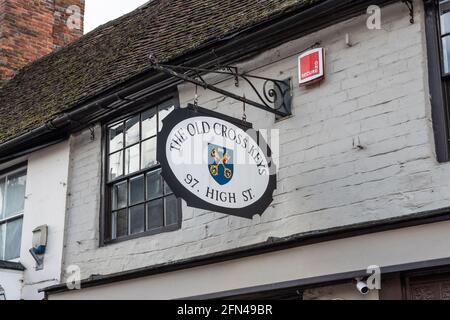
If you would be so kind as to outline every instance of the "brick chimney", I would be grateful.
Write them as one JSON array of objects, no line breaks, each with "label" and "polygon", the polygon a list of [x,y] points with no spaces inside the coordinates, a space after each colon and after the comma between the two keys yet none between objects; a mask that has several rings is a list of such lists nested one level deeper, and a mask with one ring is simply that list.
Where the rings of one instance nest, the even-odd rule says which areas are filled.
[{"label": "brick chimney", "polygon": [[0,0],[0,83],[10,78],[14,73],[27,64],[73,41],[82,36],[83,32],[83,21],[85,4],[85,0]]}]

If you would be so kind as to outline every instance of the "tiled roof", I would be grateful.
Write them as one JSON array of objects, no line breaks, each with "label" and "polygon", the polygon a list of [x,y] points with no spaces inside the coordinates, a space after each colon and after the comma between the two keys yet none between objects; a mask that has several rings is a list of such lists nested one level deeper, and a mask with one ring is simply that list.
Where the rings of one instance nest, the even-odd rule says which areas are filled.
[{"label": "tiled roof", "polygon": [[155,0],[118,19],[101,26],[73,43],[24,67],[19,73],[0,88],[0,144],[12,138],[42,125],[63,111],[74,108],[87,99],[95,96],[145,71],[148,67],[148,57],[151,52],[160,60],[169,60],[180,56],[211,42],[225,37],[241,30],[266,21],[285,12],[301,8],[319,0]]}]

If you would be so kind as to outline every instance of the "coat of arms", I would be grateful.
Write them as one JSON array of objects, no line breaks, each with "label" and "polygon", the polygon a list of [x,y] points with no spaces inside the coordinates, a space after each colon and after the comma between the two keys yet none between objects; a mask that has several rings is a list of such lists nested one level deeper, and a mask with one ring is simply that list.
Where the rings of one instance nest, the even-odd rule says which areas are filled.
[{"label": "coat of arms", "polygon": [[233,177],[234,170],[233,157],[233,150],[222,147],[212,144],[208,144],[208,163],[209,171],[214,180],[221,185],[225,185],[230,182]]}]

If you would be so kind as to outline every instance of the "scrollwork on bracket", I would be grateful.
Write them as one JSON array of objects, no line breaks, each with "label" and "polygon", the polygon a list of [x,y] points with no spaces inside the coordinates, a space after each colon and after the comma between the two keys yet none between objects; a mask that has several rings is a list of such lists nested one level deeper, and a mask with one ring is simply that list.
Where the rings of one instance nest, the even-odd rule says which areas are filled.
[{"label": "scrollwork on bracket", "polygon": [[[175,77],[212,91],[222,94],[231,98],[253,106],[276,115],[277,119],[286,117],[291,115],[291,106],[292,102],[291,89],[291,84],[290,79],[284,81],[240,73],[237,67],[227,66],[216,66],[217,69],[213,70],[199,68],[180,66],[176,66],[159,64],[153,56],[150,56],[151,65],[154,69],[162,72],[170,76]],[[240,78],[246,81],[250,86],[260,101],[254,101],[217,87],[207,82],[201,75],[212,73],[226,75],[234,77],[236,87],[240,86]],[[263,81],[262,87],[259,91],[253,81]]]}]

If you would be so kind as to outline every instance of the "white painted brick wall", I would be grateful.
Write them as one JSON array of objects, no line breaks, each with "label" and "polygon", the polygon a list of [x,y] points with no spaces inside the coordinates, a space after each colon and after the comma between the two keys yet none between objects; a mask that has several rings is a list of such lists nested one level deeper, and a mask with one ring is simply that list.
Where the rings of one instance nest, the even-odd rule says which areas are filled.
[{"label": "white painted brick wall", "polygon": [[[260,128],[280,129],[280,160],[278,186],[273,204],[262,217],[252,221],[190,208],[183,207],[183,227],[180,231],[147,237],[99,248],[99,218],[101,158],[100,132],[98,127],[95,141],[90,141],[89,131],[73,136],[67,217],[65,265],[76,264],[80,266],[84,278],[94,274],[107,274],[196,256],[260,242],[270,237],[280,237],[309,231],[409,214],[450,205],[450,168],[448,164],[438,165],[435,159],[427,87],[426,50],[424,41],[423,6],[416,0],[416,24],[410,25],[407,7],[400,3],[384,8],[382,12],[382,30],[367,30],[364,16],[353,19],[284,45],[243,64],[244,69],[253,69],[252,73],[280,79],[292,77],[297,84],[297,56],[300,51],[320,39],[326,49],[327,63],[327,80],[309,89],[294,87],[294,117],[275,124],[272,116],[250,107],[247,112],[248,119]],[[213,93],[200,90],[200,105],[238,117],[242,116],[241,104]],[[192,86],[180,86],[180,99],[183,105],[192,101],[194,95]],[[235,89],[233,80],[220,83],[221,87],[238,93],[245,91],[247,97],[257,99],[245,86]],[[344,38],[349,31],[354,47],[346,47]],[[360,151],[354,148],[354,143],[360,143],[366,148]]]}]

